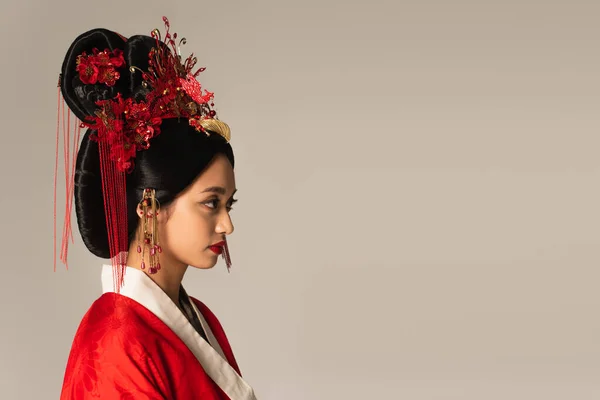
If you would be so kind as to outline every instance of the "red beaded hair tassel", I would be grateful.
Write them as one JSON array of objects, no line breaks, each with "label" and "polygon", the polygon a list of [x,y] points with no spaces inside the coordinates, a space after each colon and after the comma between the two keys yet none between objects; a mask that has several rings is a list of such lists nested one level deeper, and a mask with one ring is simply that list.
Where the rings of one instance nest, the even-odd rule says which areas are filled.
[{"label": "red beaded hair tassel", "polygon": [[[137,249],[138,253],[141,253],[141,270],[147,270],[149,274],[154,274],[160,270],[159,253],[162,253],[162,249],[159,244],[157,221],[157,216],[159,212],[160,205],[156,198],[154,189],[144,189],[143,198],[140,204],[143,213]],[[146,268],[145,260],[146,250],[149,254],[149,266]],[[139,242],[140,237],[143,243]]]}]

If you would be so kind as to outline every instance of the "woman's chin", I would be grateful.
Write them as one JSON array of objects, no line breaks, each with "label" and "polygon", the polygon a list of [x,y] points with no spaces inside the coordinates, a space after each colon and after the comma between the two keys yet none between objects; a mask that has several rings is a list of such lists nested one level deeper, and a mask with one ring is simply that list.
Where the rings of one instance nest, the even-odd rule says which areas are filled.
[{"label": "woman's chin", "polygon": [[193,264],[190,264],[191,267],[198,269],[209,269],[213,268],[216,264],[217,263],[217,259],[213,260],[203,260],[202,262],[198,262]]}]

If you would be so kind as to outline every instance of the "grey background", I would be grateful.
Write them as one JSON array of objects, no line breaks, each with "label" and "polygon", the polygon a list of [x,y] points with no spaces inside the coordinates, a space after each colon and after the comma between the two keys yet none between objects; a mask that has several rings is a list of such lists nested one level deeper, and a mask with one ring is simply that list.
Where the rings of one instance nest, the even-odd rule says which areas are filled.
[{"label": "grey background", "polygon": [[115,30],[127,36],[163,27],[161,17],[167,14],[175,31],[189,40],[182,54],[196,53],[207,70],[200,76],[204,86],[215,93],[220,116],[231,125],[240,200],[232,213],[236,230],[230,239],[233,267],[229,276],[222,261],[211,271],[189,270],[184,282],[189,292],[207,303],[223,323],[243,372],[260,399],[600,399],[599,245],[600,206],[599,116],[600,102],[599,1],[271,1],[37,1],[3,2],[0,14],[2,35],[0,164],[2,177],[0,248],[2,252],[0,348],[0,385],[3,399],[58,398],[69,348],[80,318],[100,293],[100,261],[87,252],[76,230],[69,271],[52,269],[52,197],[56,112],[56,80],[67,47],[79,33],[97,26]]}]

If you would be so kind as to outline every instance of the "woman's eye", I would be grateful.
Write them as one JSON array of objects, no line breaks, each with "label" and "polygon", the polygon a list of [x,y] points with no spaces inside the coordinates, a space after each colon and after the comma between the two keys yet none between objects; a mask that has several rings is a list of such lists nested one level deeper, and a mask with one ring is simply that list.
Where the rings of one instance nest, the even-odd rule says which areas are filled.
[{"label": "woman's eye", "polygon": [[210,208],[216,208],[217,204],[215,203],[218,203],[218,200],[214,199],[216,200],[211,200],[204,204],[212,204],[215,206]]},{"label": "woman's eye", "polygon": [[[219,201],[218,199],[214,199],[209,201],[202,204],[209,205],[213,204],[213,207],[208,207],[215,210],[218,206]],[[231,211],[233,209],[231,205],[227,207],[227,211]],[[232,204],[236,202],[238,200],[234,200],[230,203]]]}]

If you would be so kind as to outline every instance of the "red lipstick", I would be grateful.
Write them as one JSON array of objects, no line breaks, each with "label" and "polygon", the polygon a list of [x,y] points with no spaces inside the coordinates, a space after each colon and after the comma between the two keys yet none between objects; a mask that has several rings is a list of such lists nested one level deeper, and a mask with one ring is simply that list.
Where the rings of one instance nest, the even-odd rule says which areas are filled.
[{"label": "red lipstick", "polygon": [[223,246],[225,245],[225,241],[222,241],[209,246],[210,250],[219,255],[223,252]]}]

